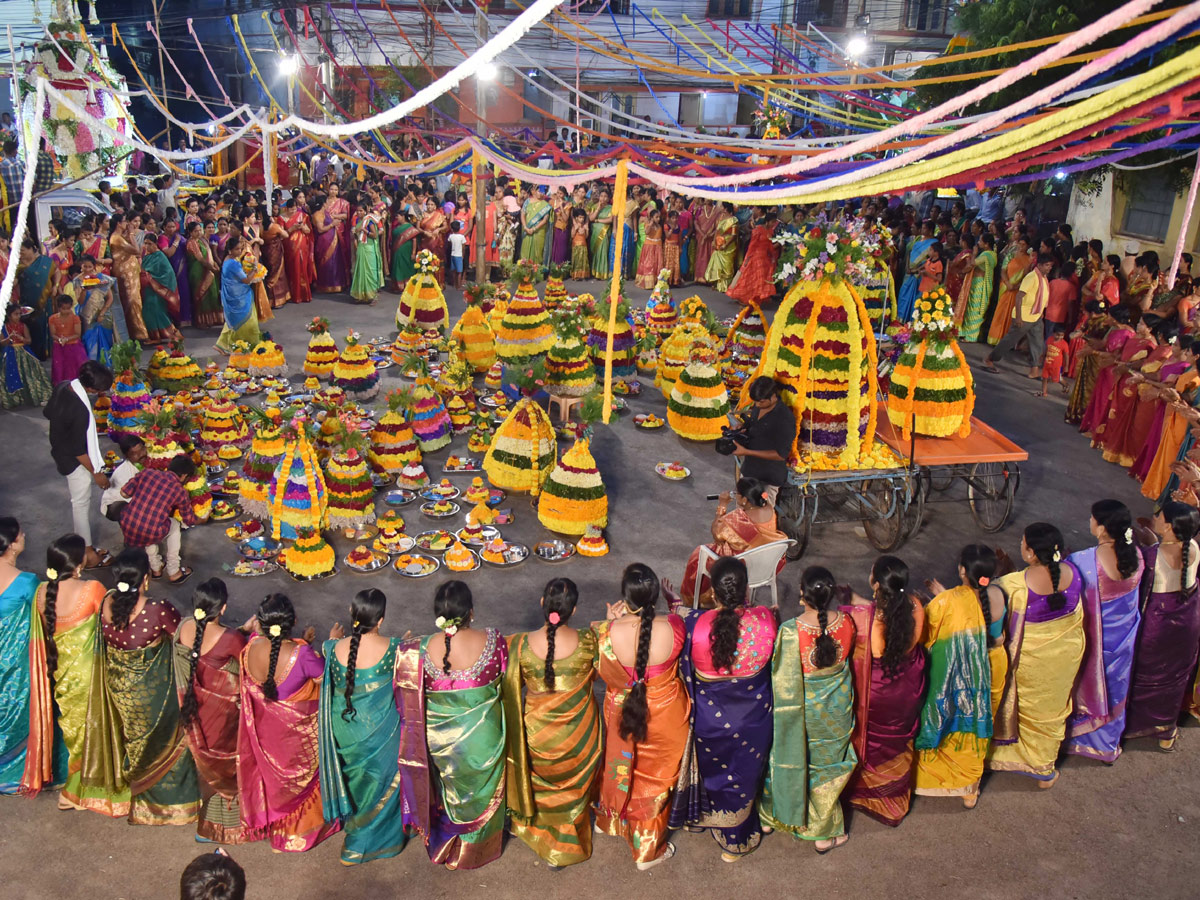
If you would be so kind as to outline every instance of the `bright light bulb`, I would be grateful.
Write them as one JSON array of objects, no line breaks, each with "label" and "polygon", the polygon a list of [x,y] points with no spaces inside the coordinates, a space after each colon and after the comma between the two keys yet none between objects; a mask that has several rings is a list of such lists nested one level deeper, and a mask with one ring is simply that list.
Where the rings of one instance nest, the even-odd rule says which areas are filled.
[{"label": "bright light bulb", "polygon": [[861,37],[853,37],[846,45],[846,53],[848,57],[856,59],[864,55],[867,51],[869,46],[867,40]]},{"label": "bright light bulb", "polygon": [[490,82],[495,80],[498,75],[498,68],[495,63],[490,61],[481,65],[477,73],[479,78],[484,81]]},{"label": "bright light bulb", "polygon": [[295,56],[287,55],[282,57],[279,63],[279,70],[282,75],[290,77],[296,74],[299,68],[299,63]]}]

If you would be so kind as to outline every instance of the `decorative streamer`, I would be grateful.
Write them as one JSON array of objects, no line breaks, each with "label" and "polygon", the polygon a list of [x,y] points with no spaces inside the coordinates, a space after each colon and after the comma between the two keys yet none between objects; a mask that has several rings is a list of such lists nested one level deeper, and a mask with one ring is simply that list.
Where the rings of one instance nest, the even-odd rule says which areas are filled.
[{"label": "decorative streamer", "polygon": [[609,317],[607,325],[605,359],[602,421],[607,425],[611,417],[612,399],[612,379],[614,340],[617,312],[623,279],[623,256],[629,168],[627,160],[619,160],[616,169],[616,177],[613,192],[614,263],[609,295]]},{"label": "decorative streamer", "polygon": [[1190,185],[1172,262],[1168,277],[1168,289],[1173,291],[1178,271],[1186,242],[1191,219],[1197,197],[1197,190],[1200,183],[1200,157],[1198,157]]},{"label": "decorative streamer", "polygon": [[[36,165],[25,165],[22,192],[12,233],[12,251],[9,256],[7,267],[0,285],[0,321],[4,320],[11,301],[18,268],[20,264],[20,251],[27,228],[37,169]],[[45,119],[45,115],[38,115],[30,125],[30,140],[28,146],[39,147]],[[39,76],[36,87],[34,108],[40,111],[45,108],[47,82]],[[19,109],[19,91],[14,93],[14,107]]]}]

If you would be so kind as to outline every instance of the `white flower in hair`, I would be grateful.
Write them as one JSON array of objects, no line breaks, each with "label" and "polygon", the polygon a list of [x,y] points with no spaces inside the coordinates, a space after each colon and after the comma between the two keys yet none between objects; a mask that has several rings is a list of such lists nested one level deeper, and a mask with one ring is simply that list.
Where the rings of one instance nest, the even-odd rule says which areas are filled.
[{"label": "white flower in hair", "polygon": [[1132,528],[1127,528],[1124,534],[1124,538],[1126,543],[1132,543],[1134,535]]},{"label": "white flower in hair", "polygon": [[127,593],[131,591],[131,586],[127,582],[121,581],[116,584],[116,591],[123,593]]}]

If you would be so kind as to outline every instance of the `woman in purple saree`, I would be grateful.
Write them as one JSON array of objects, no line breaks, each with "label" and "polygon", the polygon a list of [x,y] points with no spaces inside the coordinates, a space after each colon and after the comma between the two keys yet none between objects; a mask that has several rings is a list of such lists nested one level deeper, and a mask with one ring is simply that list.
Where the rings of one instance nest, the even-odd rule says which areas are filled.
[{"label": "woman in purple saree", "polygon": [[315,247],[315,261],[317,273],[317,292],[338,293],[349,288],[347,251],[344,246],[350,210],[348,202],[338,197],[338,186],[331,185],[327,199],[321,209],[314,214],[312,221],[316,232]]}]

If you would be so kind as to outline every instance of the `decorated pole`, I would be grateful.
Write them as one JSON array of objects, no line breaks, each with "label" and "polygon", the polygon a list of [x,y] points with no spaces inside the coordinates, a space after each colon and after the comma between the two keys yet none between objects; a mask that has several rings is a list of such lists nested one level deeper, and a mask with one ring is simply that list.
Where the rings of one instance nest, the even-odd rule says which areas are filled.
[{"label": "decorated pole", "polygon": [[616,325],[617,311],[623,280],[624,221],[625,223],[628,177],[628,160],[624,158],[618,161],[613,198],[613,207],[614,219],[613,223],[615,244],[614,248],[613,271],[610,289],[609,318],[607,325],[603,395],[602,420],[607,425],[611,417],[612,395],[613,344]]}]

